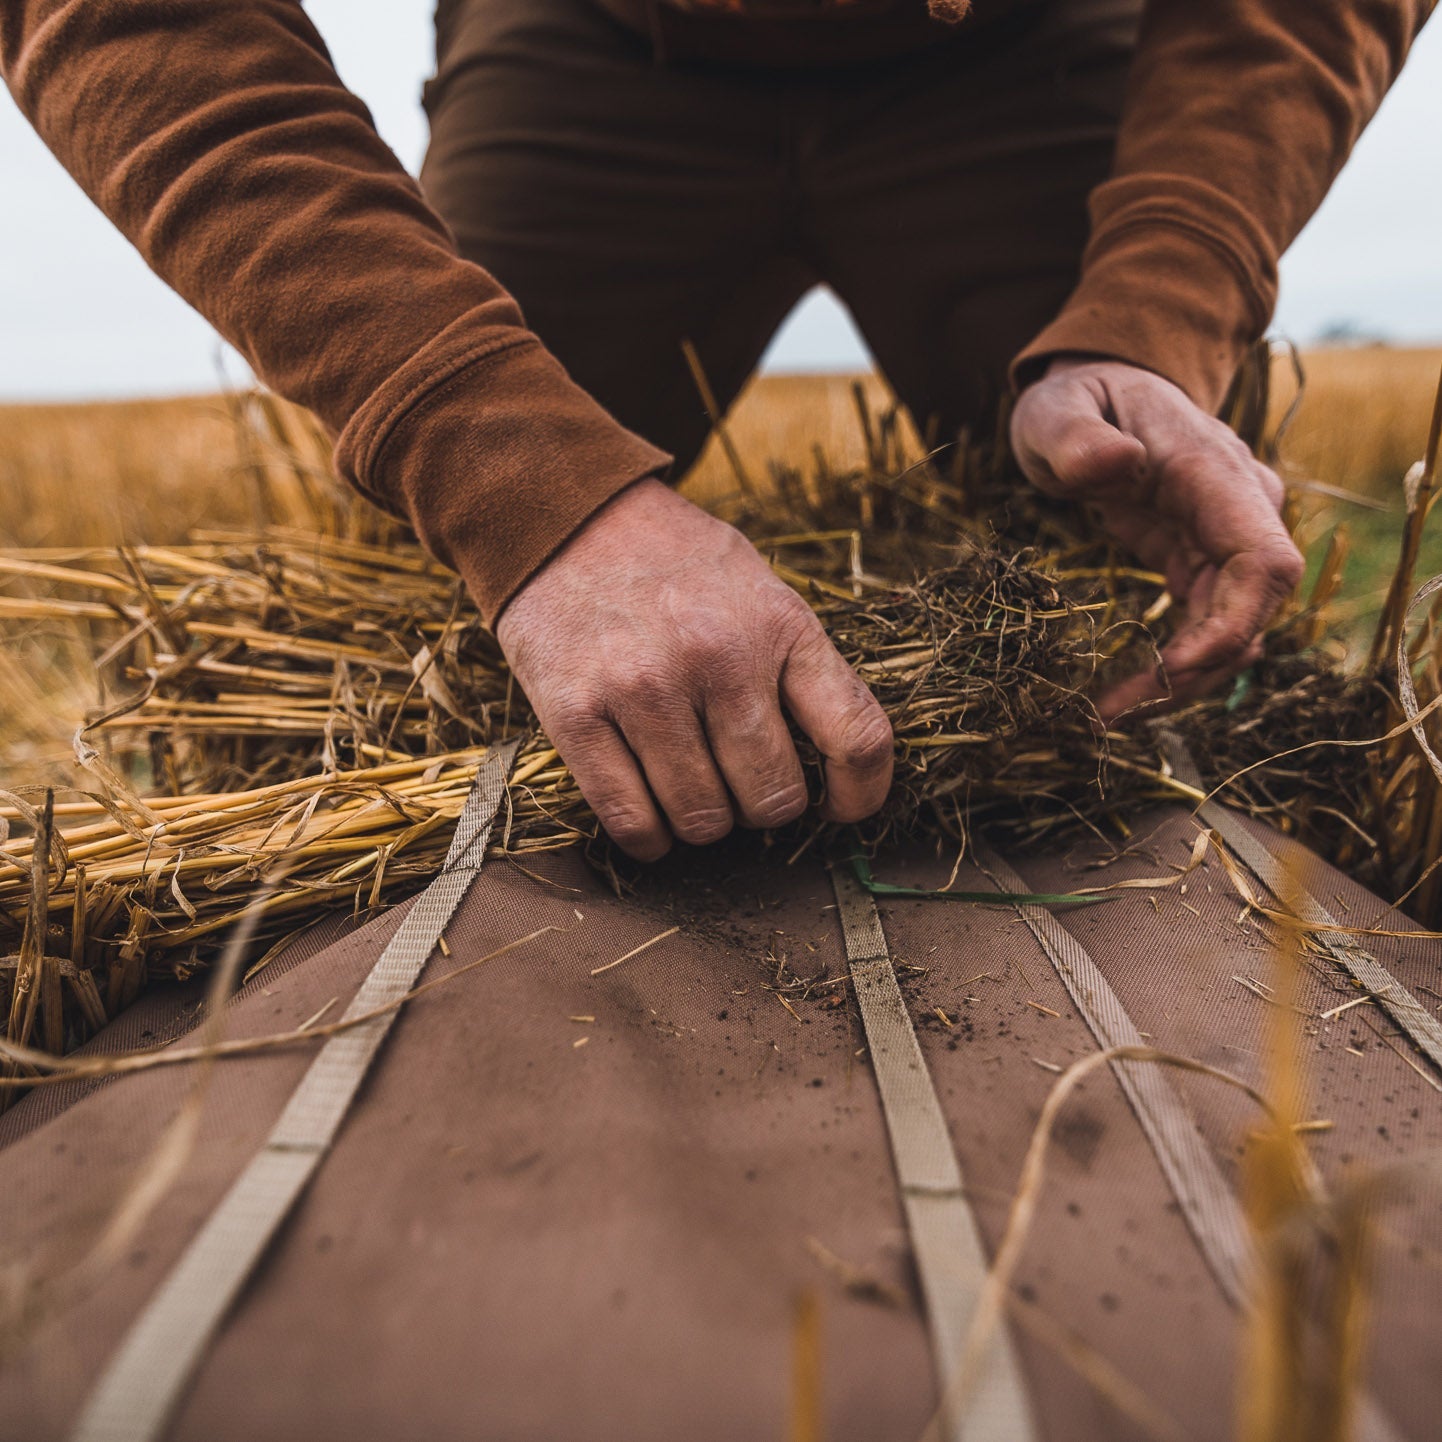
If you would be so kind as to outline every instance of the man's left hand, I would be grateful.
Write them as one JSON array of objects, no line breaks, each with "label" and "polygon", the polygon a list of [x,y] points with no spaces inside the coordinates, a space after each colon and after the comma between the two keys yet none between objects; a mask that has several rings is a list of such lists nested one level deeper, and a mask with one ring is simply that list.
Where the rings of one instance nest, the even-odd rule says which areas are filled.
[{"label": "man's left hand", "polygon": [[1301,578],[1304,562],[1281,519],[1283,484],[1224,423],[1204,413],[1178,386],[1151,372],[1120,361],[1059,358],[1019,397],[1011,423],[1012,448],[1026,477],[1047,494],[1094,506],[1108,532],[1146,566],[1165,575],[1170,593],[1187,607],[1186,620],[1161,653],[1161,667],[1119,683],[1098,700],[1098,709],[1106,722],[1134,708],[1201,697],[1260,657],[1262,631]]}]

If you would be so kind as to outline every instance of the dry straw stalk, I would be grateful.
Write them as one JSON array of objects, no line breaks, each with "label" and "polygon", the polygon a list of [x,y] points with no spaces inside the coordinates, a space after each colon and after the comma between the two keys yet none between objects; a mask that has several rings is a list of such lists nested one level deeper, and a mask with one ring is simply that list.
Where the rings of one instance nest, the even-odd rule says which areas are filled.
[{"label": "dry straw stalk", "polygon": [[[257,509],[269,520],[244,533],[199,533],[185,546],[14,552],[0,558],[0,621],[23,647],[61,632],[96,658],[102,699],[76,739],[79,769],[0,796],[0,988],[10,1040],[59,1050],[83,1040],[155,976],[185,975],[215,954],[224,934],[267,887],[256,946],[272,945],[320,914],[378,906],[419,888],[443,854],[479,754],[501,736],[526,734],[495,850],[509,856],[579,843],[612,868],[590,811],[514,685],[497,645],[447,574],[399,526],[326,484],[324,444],[299,415],[261,399],[239,412],[250,430]],[[995,446],[961,446],[946,467],[908,446],[896,415],[860,408],[869,458],[854,470],[773,466],[769,477],[716,502],[816,609],[839,648],[873,687],[896,728],[897,787],[869,840],[903,830],[966,842],[973,828],[1032,842],[1082,825],[1124,838],[1139,806],[1194,795],[1175,781],[1145,725],[1100,733],[1088,695],[1109,676],[1153,664],[1172,620],[1162,578],[1126,564],[1080,515],[1028,493]],[[1326,620],[1340,570],[1340,542],[1307,597],[1297,597],[1267,637],[1267,656],[1232,692],[1171,717],[1210,780],[1231,800],[1295,833],[1385,893],[1416,885],[1426,920],[1437,907],[1423,858],[1442,823],[1442,788],[1405,742],[1383,748],[1317,746],[1265,765],[1298,745],[1378,737],[1396,717],[1385,646],[1373,664],[1348,670]],[[1437,695],[1440,643],[1433,615],[1413,645],[1419,693]],[[1431,479],[1419,491],[1401,569],[1413,565]]]}]

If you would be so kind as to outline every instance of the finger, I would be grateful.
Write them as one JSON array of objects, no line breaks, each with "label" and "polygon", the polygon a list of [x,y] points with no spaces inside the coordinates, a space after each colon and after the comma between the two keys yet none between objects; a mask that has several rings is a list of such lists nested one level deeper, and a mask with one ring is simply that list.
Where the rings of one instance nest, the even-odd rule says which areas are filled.
[{"label": "finger", "polygon": [[1260,658],[1263,649],[1262,632],[1294,583],[1281,551],[1273,561],[1253,555],[1238,557],[1217,572],[1205,567],[1193,591],[1191,602],[1204,613],[1181,629],[1162,651],[1157,667],[1124,681],[1100,698],[1096,707],[1106,721],[1145,706],[1149,714],[1205,696]]},{"label": "finger", "polygon": [[761,828],[777,827],[798,818],[807,808],[808,796],[803,771],[781,709],[774,683],[768,690],[759,681],[750,691],[730,687],[707,698],[704,720],[714,754],[746,825]]},{"label": "finger", "polygon": [[1012,423],[1013,448],[1022,471],[1033,483],[1050,492],[1071,495],[1133,485],[1145,475],[1147,450],[1139,438],[1119,429],[1102,415],[1098,398],[1079,382],[1049,385],[1043,381],[1022,395]]},{"label": "finger", "polygon": [[1239,664],[1201,673],[1191,673],[1175,680],[1170,676],[1164,663],[1121,682],[1104,693],[1096,702],[1097,711],[1106,726],[1162,715],[1218,689],[1233,679],[1237,671],[1245,669],[1260,660],[1263,653],[1263,643],[1258,639],[1245,653]]},{"label": "finger", "polygon": [[1117,684],[1101,695],[1094,704],[1103,724],[1109,727],[1147,715],[1158,713],[1171,701],[1171,691],[1161,667],[1157,666]]},{"label": "finger", "polygon": [[573,722],[557,724],[541,719],[581,791],[605,831],[622,850],[638,861],[656,861],[670,849],[671,835],[645,783],[636,759],[610,721],[602,713]]},{"label": "finger", "polygon": [[1192,692],[1192,673],[1237,670],[1300,578],[1303,561],[1298,551],[1278,525],[1278,534],[1256,548],[1230,557],[1217,571],[1200,617],[1183,628],[1166,647],[1162,657],[1175,684]]},{"label": "finger", "polygon": [[730,833],[735,822],[731,802],[696,711],[686,700],[645,711],[621,712],[618,716],[622,734],[639,761],[652,794],[661,807],[676,838],[690,845],[706,845]]},{"label": "finger", "polygon": [[821,812],[826,819],[844,822],[857,821],[876,812],[885,801],[891,782],[894,745],[890,721],[865,684],[837,652],[817,621],[789,652],[780,677],[780,695],[788,710],[824,757],[827,794]]},{"label": "finger", "polygon": [[1169,488],[1182,500],[1178,521],[1187,546],[1205,562],[1196,569],[1187,599],[1190,623],[1172,639],[1162,656],[1175,691],[1187,695],[1196,694],[1202,678],[1214,672],[1232,673],[1242,665],[1258,637],[1301,578],[1304,563],[1278,512],[1276,478],[1215,422],[1209,421],[1167,460]]},{"label": "finger", "polygon": [[1189,587],[1185,590],[1174,592],[1175,595],[1184,597],[1190,614],[1194,616],[1204,616],[1210,609],[1220,573],[1217,567],[1209,563],[1197,562]]}]

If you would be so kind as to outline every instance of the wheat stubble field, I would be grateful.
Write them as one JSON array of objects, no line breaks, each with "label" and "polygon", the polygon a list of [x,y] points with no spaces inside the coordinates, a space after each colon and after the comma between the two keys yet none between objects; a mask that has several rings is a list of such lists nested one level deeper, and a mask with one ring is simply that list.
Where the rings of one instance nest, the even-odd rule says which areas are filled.
[{"label": "wheat stubble field", "polygon": [[[255,498],[243,480],[251,459],[226,397],[201,396],[116,403],[0,406],[0,547],[179,542],[194,526],[244,526],[254,520]],[[1303,356],[1306,386],[1281,448],[1284,466],[1293,475],[1358,492],[1395,506],[1405,468],[1421,456],[1442,350],[1373,347],[1316,351]],[[818,446],[839,469],[861,457],[863,446],[852,395],[853,376],[782,375],[756,378],[738,402],[727,422],[738,451],[759,474],[771,458],[804,463]],[[713,441],[688,483],[699,496],[729,484],[727,460]],[[1278,420],[1296,393],[1289,366],[1278,361],[1273,416]],[[882,382],[871,376],[864,384],[877,402],[886,394]]]}]

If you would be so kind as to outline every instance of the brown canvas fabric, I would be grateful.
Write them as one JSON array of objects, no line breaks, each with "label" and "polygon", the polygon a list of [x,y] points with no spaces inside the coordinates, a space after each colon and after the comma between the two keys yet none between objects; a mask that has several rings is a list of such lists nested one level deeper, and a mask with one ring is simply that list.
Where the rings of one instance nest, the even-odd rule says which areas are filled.
[{"label": "brown canvas fabric", "polygon": [[[72,1053],[80,1058],[163,1046],[191,1032],[202,1020],[209,995],[210,975],[203,970],[184,982],[151,987],[105,1028],[103,1033]],[[23,1105],[0,1113],[0,1150],[110,1082],[108,1078],[87,1078],[38,1090]],[[277,977],[360,926],[363,919],[346,911],[319,920],[285,942],[284,950],[267,964],[264,977],[239,988],[236,998],[243,998],[269,985]]]},{"label": "brown canvas fabric", "polygon": [[[576,47],[599,21],[589,0],[448,0],[441,31],[494,30],[511,43],[480,55],[511,105],[476,101],[488,124],[462,143],[501,151],[532,180],[497,197],[530,205],[530,216],[497,215],[494,226],[565,253],[574,195],[547,217],[551,178],[596,190],[609,249],[584,256],[580,285],[555,274],[546,304],[587,306],[591,286],[633,296],[636,307],[586,343],[594,348],[679,322],[723,302],[740,271],[737,326],[753,338],[778,318],[800,277],[784,264],[762,285],[746,267],[790,254],[797,112],[814,111],[813,79],[829,60],[831,100],[808,122],[813,259],[850,300],[893,377],[930,415],[968,414],[979,388],[998,392],[1006,369],[998,338],[1022,347],[1021,374],[1051,353],[1083,350],[1157,369],[1213,408],[1272,308],[1276,257],[1313,211],[1401,63],[1431,1],[1151,0],[1119,121],[1111,99],[1076,106],[1091,64],[1115,70],[1117,57],[1088,49],[1098,0],[983,0],[961,26],[937,26],[920,1],[826,11],[794,23],[641,4],[595,53],[584,112],[556,105],[547,134],[533,132],[535,89],[559,91],[576,80]],[[343,88],[298,0],[0,0],[0,69],[19,104],[63,163],[162,276],[218,326],[277,391],[312,408],[338,436],[338,469],[371,497],[409,516],[429,548],[461,569],[488,618],[611,495],[666,466],[666,455],[609,416],[549,353],[503,286],[530,287],[520,264],[496,277],[461,257],[446,226],[376,135],[363,105]],[[994,57],[1001,74],[1029,77],[1004,35],[1035,49],[1026,96],[1039,106],[1034,127],[1019,126],[1020,97],[990,90],[996,107],[967,110]],[[750,247],[718,269],[710,245],[692,251],[696,216],[715,217],[734,197],[744,208],[730,223]],[[937,54],[914,98],[888,70],[918,46]],[[953,336],[911,363],[928,373],[912,383],[906,345],[938,324]],[[664,96],[647,149],[632,130],[642,92]],[[1071,165],[1090,184],[1090,240],[1072,188],[1054,183]],[[717,114],[735,124],[735,153],[718,157]],[[482,190],[462,204],[440,197],[464,221],[491,202]],[[550,46],[518,44],[538,13]],[[758,187],[757,160],[769,143],[773,184]],[[656,184],[672,184],[668,213],[654,220]],[[889,286],[888,269],[917,272],[918,283]],[[655,291],[634,281],[660,255]],[[1114,131],[1115,159],[1109,180],[1099,157]],[[953,161],[976,170],[945,192]],[[1054,50],[1068,33],[1084,47],[1077,56]],[[958,142],[956,114],[967,114],[975,134]],[[886,302],[897,297],[922,311],[892,314]]]},{"label": "brown canvas fabric", "polygon": [[[460,910],[426,976],[438,976],[544,924],[563,928],[420,999],[403,1014],[322,1169],[220,1334],[169,1436],[197,1439],[716,1439],[786,1436],[792,1306],[804,1290],[821,1297],[828,1439],[917,1438],[932,1406],[932,1382],[878,1102],[852,1008],[772,991],[781,959],[802,975],[842,972],[843,954],[829,884],[818,862],[786,863],[746,837],[726,848],[679,857],[618,901],[572,852],[540,860],[534,877],[493,862]],[[1064,1115],[1018,1284],[1025,1319],[1015,1330],[1044,1438],[1089,1442],[1146,1436],[1061,1358],[1056,1339],[1077,1336],[1198,1440],[1229,1438],[1238,1326],[1199,1255],[1114,1078],[1090,1079]],[[0,1259],[18,1282],[0,1375],[0,1437],[61,1438],[104,1358],[271,1124],[309,1059],[301,1052],[223,1063],[212,1076],[200,1146],[121,1264],[78,1292],[62,1281],[191,1083],[179,1070],[119,1080],[84,1097],[0,1151]],[[1051,1073],[1095,1047],[1026,926],[1006,910],[900,899],[881,908],[986,1244],[995,1247]],[[1353,1008],[1306,1038],[1309,1114],[1334,1126],[1308,1139],[1330,1186],[1406,1162],[1415,1170],[1378,1213],[1379,1258],[1368,1381],[1407,1438],[1430,1437],[1442,1390],[1434,1321],[1441,1294],[1438,1182],[1419,1166],[1442,1141],[1442,1097],[1372,1008]],[[1266,1004],[1232,978],[1267,979],[1268,951],[1215,862],[1177,887],[1064,914],[1138,1023],[1155,1041],[1257,1081]],[[398,920],[397,911],[256,986],[230,1009],[232,1036],[300,1024],[333,997],[343,1006]],[[1188,1077],[1177,1082],[1229,1177],[1256,1112],[1220,1084]],[[1161,874],[1187,859],[1196,825],[1178,809],[1154,817],[1104,879]],[[1094,845],[1009,858],[1033,887],[1096,883]],[[1373,939],[1375,952],[1414,993],[1439,982],[1442,948],[1429,940]],[[1308,880],[1359,924],[1397,922],[1383,905],[1310,858]],[[903,847],[877,862],[886,881],[938,885],[951,859]],[[1316,1015],[1352,995],[1312,966],[1299,1004]],[[681,931],[598,977],[589,973],[675,924]],[[821,1255],[837,1258],[875,1284],[863,1296]],[[959,886],[984,884],[964,865]]]}]

